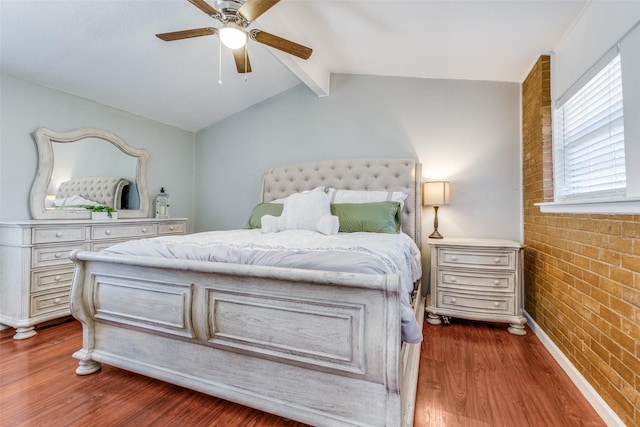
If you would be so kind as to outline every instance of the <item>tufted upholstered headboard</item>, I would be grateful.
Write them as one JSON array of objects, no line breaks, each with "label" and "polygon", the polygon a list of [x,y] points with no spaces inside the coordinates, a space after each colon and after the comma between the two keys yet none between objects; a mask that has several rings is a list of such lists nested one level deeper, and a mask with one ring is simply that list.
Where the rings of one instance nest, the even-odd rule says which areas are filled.
[{"label": "tufted upholstered headboard", "polygon": [[76,195],[103,205],[119,209],[123,208],[121,204],[123,191],[130,183],[128,180],[120,177],[85,177],[83,178],[75,178],[61,183],[56,193],[56,198],[64,198]]},{"label": "tufted upholstered headboard", "polygon": [[265,172],[262,179],[260,202],[267,202],[287,196],[293,193],[311,189],[320,186],[351,190],[365,190],[408,191],[408,196],[405,201],[402,216],[402,230],[421,247],[421,164],[414,159],[386,158],[364,158],[362,159],[345,159],[311,162],[275,167]]}]

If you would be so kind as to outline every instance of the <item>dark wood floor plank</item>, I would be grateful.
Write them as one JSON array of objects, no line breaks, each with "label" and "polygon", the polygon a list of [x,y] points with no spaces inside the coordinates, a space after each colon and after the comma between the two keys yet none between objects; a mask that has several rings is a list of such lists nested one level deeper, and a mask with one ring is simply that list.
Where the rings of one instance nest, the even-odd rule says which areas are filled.
[{"label": "dark wood floor plank", "polygon": [[[11,330],[0,332],[0,426],[158,426],[303,427],[303,424],[106,365],[99,373],[87,376],[75,376],[77,361],[70,356],[81,347],[81,325],[73,320],[57,325],[38,329],[38,335],[30,339],[15,341]],[[598,427],[605,425],[531,331],[524,337],[508,334],[505,325],[452,319],[451,326],[436,326],[425,323],[416,403],[415,426],[485,427],[494,426],[577,426]]]}]

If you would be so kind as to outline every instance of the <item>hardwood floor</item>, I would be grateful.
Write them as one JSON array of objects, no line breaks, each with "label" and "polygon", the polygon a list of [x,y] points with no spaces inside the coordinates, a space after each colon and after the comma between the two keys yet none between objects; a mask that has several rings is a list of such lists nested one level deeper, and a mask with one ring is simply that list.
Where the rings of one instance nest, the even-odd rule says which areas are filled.
[{"label": "hardwood floor", "polygon": [[[299,423],[105,365],[99,373],[87,376],[77,376],[74,372],[78,362],[70,355],[81,347],[81,328],[78,322],[71,320],[64,323],[39,329],[35,338],[19,341],[12,340],[13,330],[0,331],[0,426],[256,426],[305,426]],[[505,325],[464,321],[453,319],[450,326],[435,326],[425,323],[415,418],[415,427],[430,426],[601,426],[605,425],[530,330],[526,336],[520,337],[507,333]]]}]

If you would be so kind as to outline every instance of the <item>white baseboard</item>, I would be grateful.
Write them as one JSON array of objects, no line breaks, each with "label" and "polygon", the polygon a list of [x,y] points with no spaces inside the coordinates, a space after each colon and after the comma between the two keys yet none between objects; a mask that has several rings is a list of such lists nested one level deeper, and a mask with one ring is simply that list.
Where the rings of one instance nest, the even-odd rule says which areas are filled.
[{"label": "white baseboard", "polygon": [[527,323],[531,329],[540,340],[544,346],[567,374],[580,391],[608,426],[613,427],[625,427],[624,423],[575,367],[570,361],[553,342],[549,337],[537,324],[526,311],[523,310],[523,316],[527,319]]}]

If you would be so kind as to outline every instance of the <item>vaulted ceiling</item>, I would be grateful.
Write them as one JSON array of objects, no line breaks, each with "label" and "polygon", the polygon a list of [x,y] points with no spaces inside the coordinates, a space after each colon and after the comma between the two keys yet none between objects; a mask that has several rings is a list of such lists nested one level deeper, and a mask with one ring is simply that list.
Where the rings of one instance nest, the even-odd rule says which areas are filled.
[{"label": "vaulted ceiling", "polygon": [[[186,0],[0,0],[0,62],[1,72],[183,129],[196,131],[303,82],[318,96],[330,96],[330,74],[337,73],[408,77],[522,82],[539,55],[553,50],[589,1],[585,0],[441,0],[385,0],[282,0],[250,25],[313,48],[311,59],[305,61],[253,41],[248,42],[253,72],[245,76],[237,73],[231,52],[224,46],[221,52],[217,36],[163,42],[154,34],[201,27],[220,27],[220,23],[207,15]],[[215,8],[217,0],[207,0]]]}]

